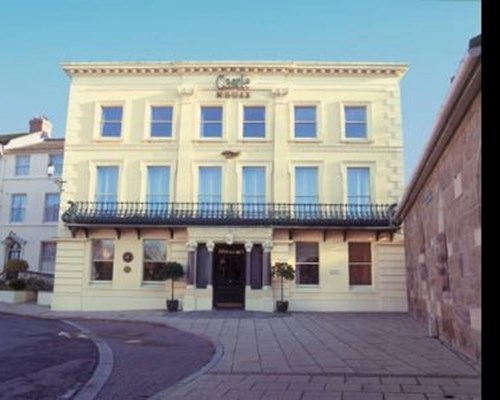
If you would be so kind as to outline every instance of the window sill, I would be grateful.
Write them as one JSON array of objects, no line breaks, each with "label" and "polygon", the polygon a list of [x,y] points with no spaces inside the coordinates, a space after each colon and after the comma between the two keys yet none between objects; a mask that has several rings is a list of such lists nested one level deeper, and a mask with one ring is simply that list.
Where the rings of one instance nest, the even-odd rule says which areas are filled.
[{"label": "window sill", "polygon": [[240,138],[239,137],[238,142],[251,143],[271,143],[272,141],[271,139],[265,138]]},{"label": "window sill", "polygon": [[374,292],[376,291],[373,285],[352,285],[348,287],[351,292],[357,292],[361,293]]},{"label": "window sill", "polygon": [[349,144],[373,144],[374,142],[374,140],[369,138],[366,139],[362,138],[357,139],[355,138],[343,138],[339,141],[342,143]]},{"label": "window sill", "polygon": [[165,282],[163,281],[142,281],[142,282],[141,286],[147,288],[147,287],[152,288],[164,288]]},{"label": "window sill", "polygon": [[107,143],[105,142],[111,143],[124,142],[123,137],[94,137],[93,140],[94,142]]},{"label": "window sill", "polygon": [[290,143],[299,143],[297,144],[311,143],[318,144],[323,143],[323,140],[318,138],[292,138],[287,141]]},{"label": "window sill", "polygon": [[112,280],[92,280],[89,282],[89,286],[93,286],[98,287],[100,286],[105,287],[111,287],[112,285]]},{"label": "window sill", "polygon": [[52,225],[56,226],[57,225],[59,221],[43,221],[43,224],[46,225]]},{"label": "window sill", "polygon": [[143,142],[176,142],[178,138],[174,137],[145,137],[147,138],[143,138]]},{"label": "window sill", "polygon": [[197,138],[192,140],[195,143],[225,143],[228,141],[224,138]]},{"label": "window sill", "polygon": [[320,285],[316,285],[310,284],[311,285],[305,284],[296,284],[294,291],[301,292],[319,292],[321,289]]}]

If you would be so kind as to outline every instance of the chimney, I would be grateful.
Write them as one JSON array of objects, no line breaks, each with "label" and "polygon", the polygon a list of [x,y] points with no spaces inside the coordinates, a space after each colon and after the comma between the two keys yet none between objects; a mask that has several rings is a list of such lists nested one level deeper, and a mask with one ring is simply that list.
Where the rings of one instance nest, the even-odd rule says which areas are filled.
[{"label": "chimney", "polygon": [[45,133],[48,137],[50,137],[52,132],[52,123],[44,116],[40,116],[42,117],[36,117],[30,120],[29,123],[30,128],[29,131],[30,133],[41,132]]}]

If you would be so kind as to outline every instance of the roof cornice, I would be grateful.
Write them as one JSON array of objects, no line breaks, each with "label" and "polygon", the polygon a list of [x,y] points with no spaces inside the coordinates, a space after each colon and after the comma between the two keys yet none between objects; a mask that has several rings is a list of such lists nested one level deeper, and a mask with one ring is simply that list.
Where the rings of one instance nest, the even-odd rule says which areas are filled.
[{"label": "roof cornice", "polygon": [[256,73],[263,74],[308,75],[377,75],[402,77],[408,69],[408,65],[401,63],[376,63],[372,62],[354,63],[325,62],[219,62],[212,62],[79,62],[61,63],[62,68],[70,77],[96,75],[171,75],[194,74]]}]

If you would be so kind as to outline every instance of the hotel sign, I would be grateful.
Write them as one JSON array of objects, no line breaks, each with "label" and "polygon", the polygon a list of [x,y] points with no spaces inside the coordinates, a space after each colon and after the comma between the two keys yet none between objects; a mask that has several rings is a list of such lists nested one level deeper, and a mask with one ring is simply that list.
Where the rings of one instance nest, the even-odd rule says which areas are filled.
[{"label": "hotel sign", "polygon": [[250,78],[242,74],[238,76],[234,76],[218,75],[215,82],[216,86],[216,98],[249,98],[250,96],[249,86],[250,82]]}]

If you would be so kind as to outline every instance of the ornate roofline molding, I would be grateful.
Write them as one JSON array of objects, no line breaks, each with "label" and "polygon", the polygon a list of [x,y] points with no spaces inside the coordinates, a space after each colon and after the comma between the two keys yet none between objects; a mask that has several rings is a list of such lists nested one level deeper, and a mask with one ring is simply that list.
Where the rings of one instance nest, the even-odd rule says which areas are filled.
[{"label": "ornate roofline molding", "polygon": [[224,74],[228,73],[245,74],[253,73],[264,74],[309,75],[377,75],[402,77],[408,69],[408,64],[386,63],[301,63],[297,62],[289,63],[259,63],[251,64],[243,62],[239,63],[183,63],[161,62],[111,62],[95,63],[77,62],[75,63],[63,63],[61,68],[70,76],[105,75],[171,75],[194,74]]}]

